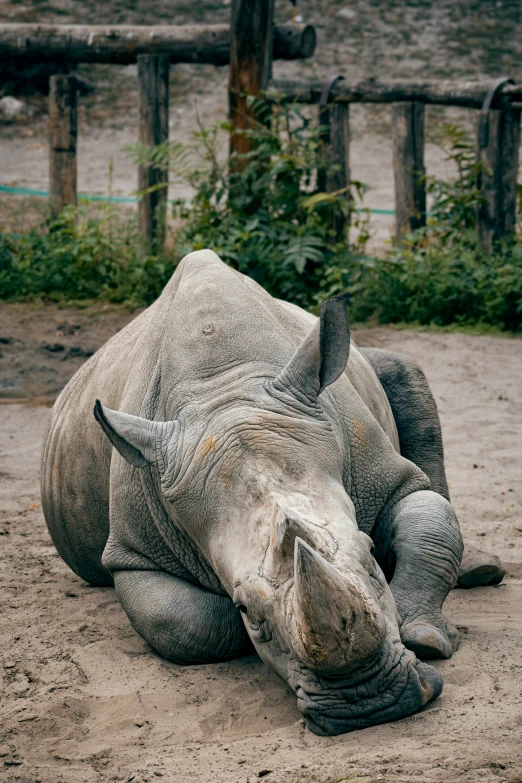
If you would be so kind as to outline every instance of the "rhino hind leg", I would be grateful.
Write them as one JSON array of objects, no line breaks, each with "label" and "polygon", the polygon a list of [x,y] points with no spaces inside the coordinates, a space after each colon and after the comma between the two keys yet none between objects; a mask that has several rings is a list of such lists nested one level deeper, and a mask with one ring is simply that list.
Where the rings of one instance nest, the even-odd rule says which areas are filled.
[{"label": "rhino hind leg", "polygon": [[[449,500],[449,494],[444,467],[444,458],[441,427],[436,404],[424,374],[417,364],[404,356],[381,349],[367,348],[361,350],[374,369],[390,403],[398,431],[401,454],[420,467],[430,480],[432,490]],[[495,585],[501,582],[506,572],[498,556],[465,546],[459,573],[457,587],[469,587]]]},{"label": "rhino hind leg", "polygon": [[405,356],[380,349],[366,348],[361,351],[376,373],[389,401],[398,431],[401,455],[413,462],[427,475],[431,483],[431,490],[437,492],[449,501],[449,493],[444,466],[444,456],[441,427],[436,404],[425,376],[419,366]]},{"label": "rhino hind leg", "polygon": [[251,644],[238,611],[229,597],[208,591],[161,571],[115,571],[114,578],[116,591],[133,627],[162,657],[181,665],[206,664],[229,660],[252,652]]}]

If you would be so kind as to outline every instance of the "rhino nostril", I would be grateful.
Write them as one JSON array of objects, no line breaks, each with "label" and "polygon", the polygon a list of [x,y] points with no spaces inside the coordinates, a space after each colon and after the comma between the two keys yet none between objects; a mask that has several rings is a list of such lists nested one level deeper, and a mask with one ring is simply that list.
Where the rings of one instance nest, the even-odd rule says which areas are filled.
[{"label": "rhino nostril", "polygon": [[415,667],[418,675],[422,689],[422,705],[438,698],[443,688],[443,679],[438,670],[431,666],[422,662],[418,661]]},{"label": "rhino nostril", "polygon": [[243,614],[247,614],[246,598],[246,594],[243,588],[239,582],[235,586],[234,592],[232,598],[234,604],[239,611]]}]

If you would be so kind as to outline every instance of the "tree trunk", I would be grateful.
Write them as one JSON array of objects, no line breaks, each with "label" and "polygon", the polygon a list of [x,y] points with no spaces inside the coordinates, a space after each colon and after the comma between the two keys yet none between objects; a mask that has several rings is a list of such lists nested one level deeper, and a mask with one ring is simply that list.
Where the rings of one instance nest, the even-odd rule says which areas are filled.
[{"label": "tree trunk", "polygon": [[[69,63],[89,62],[115,64],[135,63],[139,54],[168,55],[171,63],[207,63],[224,66],[230,62],[231,32],[229,25],[145,26],[118,25],[112,26],[29,24],[12,24],[0,24],[0,62],[10,62],[21,59],[27,65],[38,62]],[[292,60],[310,57],[314,52],[316,41],[315,29],[310,25],[285,24],[276,27],[274,33],[274,58]],[[244,2],[242,12],[249,16],[251,3]],[[256,48],[256,38],[249,43]],[[253,32],[257,35],[260,30],[256,28]],[[256,0],[255,5],[263,6]]]},{"label": "tree trunk", "polygon": [[[243,156],[253,149],[253,140],[245,135],[244,131],[253,129],[260,120],[259,106],[252,106],[250,98],[259,98],[266,87],[271,76],[273,39],[273,22],[274,0],[232,0],[230,63],[229,98],[230,117],[233,127],[230,140],[230,153]],[[245,158],[233,161],[234,168],[240,172],[248,164]]]},{"label": "tree trunk", "polygon": [[335,211],[333,218],[333,224],[338,238],[346,237],[347,230],[349,223],[350,191],[345,189],[350,185],[350,170],[349,151],[350,139],[349,116],[349,104],[334,103],[325,107],[319,114],[319,122],[323,129],[321,133],[321,155],[326,164],[326,169],[319,171],[318,176],[318,190],[330,193],[345,190],[341,197],[347,206],[347,215],[340,211]]},{"label": "tree trunk", "polygon": [[[367,81],[353,82],[343,80],[334,85],[331,91],[331,99],[337,102],[361,103],[391,103],[407,101],[416,101],[427,104],[457,106],[480,109],[490,86],[489,82],[436,81],[412,82],[403,80],[383,81]],[[281,96],[286,102],[298,102],[308,104],[319,104],[324,82],[313,81],[272,80],[268,86],[269,91]],[[509,108],[511,102],[522,102],[522,84],[506,86],[494,97],[493,108]]]}]

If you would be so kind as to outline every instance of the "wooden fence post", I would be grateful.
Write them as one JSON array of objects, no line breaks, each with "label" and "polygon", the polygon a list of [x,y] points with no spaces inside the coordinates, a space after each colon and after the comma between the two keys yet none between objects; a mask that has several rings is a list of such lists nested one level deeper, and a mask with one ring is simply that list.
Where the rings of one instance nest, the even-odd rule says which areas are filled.
[{"label": "wooden fence post", "polygon": [[77,130],[77,113],[76,80],[74,76],[64,75],[52,75],[50,79],[49,104],[49,127],[50,131],[49,150],[49,197],[51,208],[55,213],[60,213],[67,205],[77,205],[77,171],[76,152]]},{"label": "wooden fence post", "polygon": [[487,117],[482,121],[486,123],[482,145],[479,131],[478,160],[482,165],[477,177],[477,185],[482,194],[483,200],[477,211],[477,226],[483,249],[489,253],[493,251],[495,244],[504,237],[508,238],[513,235],[515,229],[517,198],[517,179],[519,160],[520,132],[521,112],[517,110],[489,110]]},{"label": "wooden fence post", "polygon": [[[252,140],[237,132],[255,127],[258,118],[253,107],[248,104],[249,96],[259,97],[266,87],[271,76],[273,44],[273,28],[274,0],[232,0],[229,94],[229,114],[233,127],[230,139],[230,153],[247,154],[252,148]],[[243,160],[234,163],[236,170],[242,170],[247,166],[247,160]]]},{"label": "wooden fence post", "polygon": [[[150,146],[160,144],[168,140],[168,106],[169,68],[170,64],[168,55],[138,55],[138,94],[139,116],[139,143]],[[145,193],[139,200],[139,230],[146,250],[159,251],[165,241],[166,227],[167,186]],[[138,190],[141,192],[168,181],[168,172],[148,164],[140,164],[138,168]]]},{"label": "wooden fence post", "polygon": [[[321,156],[326,163],[326,169],[321,169],[318,173],[318,191],[333,193],[349,187],[351,178],[349,153],[350,139],[349,114],[349,102],[330,104],[321,109],[319,115],[319,121],[321,128]],[[348,210],[348,216],[337,211],[333,218],[336,234],[340,239],[345,235],[350,222],[350,214]],[[350,206],[350,191],[346,190],[343,196]]]},{"label": "wooden fence post", "polygon": [[426,199],[424,153],[424,104],[419,101],[393,103],[392,108],[393,142],[393,157],[395,188],[396,241],[400,242],[407,233],[426,224]]}]

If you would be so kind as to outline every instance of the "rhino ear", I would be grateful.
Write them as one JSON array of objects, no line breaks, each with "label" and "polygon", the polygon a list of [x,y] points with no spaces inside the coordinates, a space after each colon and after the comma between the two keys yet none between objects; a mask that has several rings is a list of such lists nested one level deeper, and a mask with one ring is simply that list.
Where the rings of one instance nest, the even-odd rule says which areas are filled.
[{"label": "rhino ear", "polygon": [[113,445],[128,463],[136,467],[142,468],[157,461],[161,448],[170,438],[174,432],[176,422],[157,422],[112,410],[103,406],[97,399],[94,408],[94,416]]},{"label": "rhino ear", "polygon": [[273,382],[274,388],[280,391],[287,390],[300,397],[304,396],[308,401],[314,402],[325,388],[339,378],[344,371],[349,358],[350,342],[350,333],[346,308],[347,294],[324,301],[321,306],[320,318],[286,365]]}]

